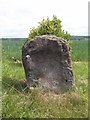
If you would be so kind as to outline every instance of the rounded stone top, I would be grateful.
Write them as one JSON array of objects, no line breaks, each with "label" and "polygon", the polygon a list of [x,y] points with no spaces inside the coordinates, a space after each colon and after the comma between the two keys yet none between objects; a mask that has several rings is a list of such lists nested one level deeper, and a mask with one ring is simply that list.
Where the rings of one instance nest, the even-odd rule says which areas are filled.
[{"label": "rounded stone top", "polygon": [[49,48],[54,51],[61,50],[64,55],[65,51],[69,51],[70,49],[70,47],[67,41],[64,39],[60,37],[58,37],[54,35],[43,35],[39,36],[36,36],[36,37],[32,39],[28,39],[28,42],[27,40],[23,47],[23,49],[30,49],[32,51],[38,50],[36,51],[43,49]]},{"label": "rounded stone top", "polygon": [[35,38],[31,39],[27,39],[30,41],[34,41],[39,39],[48,40],[58,41],[62,41],[64,43],[65,42],[66,43],[67,42],[64,38],[58,37],[54,35],[50,34],[51,35],[47,35],[35,36]]}]

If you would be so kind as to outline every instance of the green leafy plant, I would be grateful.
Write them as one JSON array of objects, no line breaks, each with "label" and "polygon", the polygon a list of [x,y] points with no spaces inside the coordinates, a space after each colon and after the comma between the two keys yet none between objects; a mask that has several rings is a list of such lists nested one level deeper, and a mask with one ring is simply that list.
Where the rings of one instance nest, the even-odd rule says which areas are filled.
[{"label": "green leafy plant", "polygon": [[31,39],[35,37],[36,36],[49,34],[50,36],[50,34],[55,35],[58,37],[61,37],[67,40],[67,42],[70,38],[70,33],[69,35],[67,31],[66,33],[63,29],[62,31],[61,20],[59,19],[55,16],[54,15],[52,20],[48,19],[50,18],[44,19],[43,17],[43,19],[40,23],[39,21],[39,26],[38,26],[35,28],[30,29],[29,38]]}]

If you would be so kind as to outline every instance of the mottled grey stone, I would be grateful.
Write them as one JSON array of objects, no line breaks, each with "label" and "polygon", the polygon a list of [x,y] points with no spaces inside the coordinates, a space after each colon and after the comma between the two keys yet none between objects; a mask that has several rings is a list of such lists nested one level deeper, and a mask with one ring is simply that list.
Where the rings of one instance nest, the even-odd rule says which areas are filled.
[{"label": "mottled grey stone", "polygon": [[52,89],[57,89],[70,88],[73,84],[74,80],[72,68],[71,64],[70,51],[69,44],[62,38],[57,37],[53,35],[41,35],[43,36],[38,36],[33,39],[26,41],[22,48],[22,60],[24,68],[27,81],[28,85],[30,86],[37,85],[41,87]]}]

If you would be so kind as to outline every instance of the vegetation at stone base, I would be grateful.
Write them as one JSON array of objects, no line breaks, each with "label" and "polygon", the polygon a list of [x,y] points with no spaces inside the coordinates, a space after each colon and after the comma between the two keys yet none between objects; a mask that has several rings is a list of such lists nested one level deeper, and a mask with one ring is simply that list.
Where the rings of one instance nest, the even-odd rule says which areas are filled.
[{"label": "vegetation at stone base", "polygon": [[[3,78],[2,83],[2,116],[8,118],[8,117],[23,118],[43,118],[47,117],[52,118],[84,118],[88,117],[88,88],[87,90],[88,82],[88,60],[87,62],[88,55],[87,57],[88,53],[87,41],[72,41],[72,63],[74,72],[75,80],[75,87],[68,91],[64,93],[55,93],[52,91],[48,91],[46,92],[42,90],[41,91],[37,90],[29,90],[24,82],[25,78],[24,70],[22,65],[21,62],[21,48],[24,43],[27,40],[15,41],[10,41],[12,40],[4,41],[6,40],[2,41],[2,50],[3,48],[2,55],[3,62],[2,69],[2,74]],[[84,52],[85,50],[85,54]]]},{"label": "vegetation at stone base", "polygon": [[61,21],[62,20],[60,20],[55,16],[54,15],[52,20],[48,19],[50,18],[44,19],[43,17],[43,19],[40,23],[39,21],[39,26],[35,27],[37,28],[33,28],[30,30],[29,37],[30,39],[34,38],[36,36],[50,34],[55,35],[59,37],[61,37],[67,40],[71,39],[70,38],[70,33],[69,35],[66,31],[65,33],[63,29],[62,31]]}]

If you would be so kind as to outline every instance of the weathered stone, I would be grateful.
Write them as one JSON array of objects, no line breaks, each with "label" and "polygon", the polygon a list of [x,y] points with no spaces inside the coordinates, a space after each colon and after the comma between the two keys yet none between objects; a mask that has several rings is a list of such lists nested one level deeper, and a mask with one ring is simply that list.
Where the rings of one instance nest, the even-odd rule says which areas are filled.
[{"label": "weathered stone", "polygon": [[68,88],[72,86],[74,81],[72,68],[71,63],[70,55],[69,51],[70,49],[68,43],[62,38],[57,37],[53,35],[44,35],[42,36],[38,36],[31,40],[28,40],[24,45],[22,49],[22,60],[25,71],[25,73],[28,85],[30,86],[34,86],[32,85],[37,84],[42,87],[53,89],[57,89]]}]

